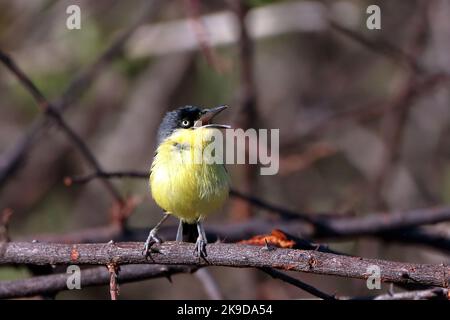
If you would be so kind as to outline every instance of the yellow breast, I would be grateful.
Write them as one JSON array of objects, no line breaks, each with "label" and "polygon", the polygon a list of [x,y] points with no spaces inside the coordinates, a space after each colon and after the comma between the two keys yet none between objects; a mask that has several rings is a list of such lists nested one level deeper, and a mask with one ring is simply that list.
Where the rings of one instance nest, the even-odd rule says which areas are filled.
[{"label": "yellow breast", "polygon": [[223,164],[209,163],[208,159],[200,159],[199,156],[204,156],[203,150],[211,141],[211,137],[214,129],[208,128],[198,129],[178,129],[172,135],[162,142],[158,148],[152,164],[150,176],[150,184],[152,196],[158,205],[167,212],[173,214],[186,222],[195,222],[222,206],[229,193],[229,177]]}]

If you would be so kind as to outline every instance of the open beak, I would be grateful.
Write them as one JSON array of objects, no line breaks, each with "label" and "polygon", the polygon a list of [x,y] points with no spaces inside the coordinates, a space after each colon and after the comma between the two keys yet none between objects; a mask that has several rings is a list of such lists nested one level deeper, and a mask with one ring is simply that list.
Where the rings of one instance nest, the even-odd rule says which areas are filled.
[{"label": "open beak", "polygon": [[204,112],[200,118],[195,122],[194,127],[195,128],[206,128],[204,127],[213,128],[232,128],[228,125],[214,124],[210,123],[213,119],[217,115],[224,110],[228,108],[228,106],[224,105],[223,106],[219,106],[214,108],[209,109],[205,109]]}]

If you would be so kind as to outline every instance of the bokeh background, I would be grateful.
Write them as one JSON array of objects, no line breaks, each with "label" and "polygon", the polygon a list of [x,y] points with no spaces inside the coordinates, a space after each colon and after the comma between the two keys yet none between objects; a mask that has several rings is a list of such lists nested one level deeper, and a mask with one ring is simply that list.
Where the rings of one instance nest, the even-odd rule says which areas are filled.
[{"label": "bokeh background", "polygon": [[[158,11],[155,17],[144,19],[111,63],[101,67],[93,80],[64,111],[64,118],[85,140],[106,171],[136,170],[148,172],[155,146],[155,134],[162,116],[167,111],[186,104],[207,107],[226,104],[232,107],[221,115],[221,121],[239,127],[280,128],[280,173],[273,176],[259,176],[257,166],[228,166],[235,189],[290,209],[305,212],[363,215],[367,213],[410,209],[448,204],[450,200],[450,88],[447,81],[435,76],[450,71],[450,3],[446,0],[420,1],[280,1],[262,0],[216,1],[162,1],[153,8]],[[0,48],[12,57],[50,101],[57,101],[75,77],[89,67],[120,33],[136,21],[148,1],[101,0],[97,1],[0,0]],[[35,234],[60,234],[110,224],[113,200],[98,180],[82,185],[65,186],[63,178],[91,173],[92,169],[56,126],[51,126],[41,132],[18,170],[0,184],[0,210],[11,209],[10,236],[13,240],[32,239]],[[13,149],[42,112],[17,80],[1,65],[0,75],[0,171]],[[267,299],[308,298],[312,297],[254,269],[210,268],[224,298],[256,298]],[[360,256],[401,261],[436,263],[448,262],[448,255],[417,245],[405,245],[365,238],[329,243],[331,248]],[[121,285],[121,298],[167,299],[208,298],[208,294],[195,275],[174,275],[171,284],[166,278]],[[162,214],[151,198],[146,179],[120,179],[113,181],[123,195],[141,200],[127,222],[128,227],[151,228]],[[328,292],[354,296],[371,294],[363,281],[289,273]],[[265,217],[268,213],[231,198],[222,211],[208,219],[206,224],[241,222],[252,217]],[[106,286],[58,293],[57,298],[109,299],[109,290]],[[381,7],[381,30],[368,30],[366,7],[375,3]],[[81,30],[68,30],[66,8],[74,3],[81,7]],[[0,280],[24,278],[32,274],[26,267],[0,267]],[[433,229],[449,235],[449,225],[441,224]],[[249,39],[238,38],[244,30]]]}]

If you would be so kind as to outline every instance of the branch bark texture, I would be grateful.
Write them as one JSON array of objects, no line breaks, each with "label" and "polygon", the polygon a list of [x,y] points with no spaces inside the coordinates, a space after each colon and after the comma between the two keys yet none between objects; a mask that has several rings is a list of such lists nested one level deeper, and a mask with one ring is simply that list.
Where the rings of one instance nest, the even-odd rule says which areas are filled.
[{"label": "branch bark texture", "polygon": [[150,256],[146,258],[142,253],[143,243],[133,242],[110,244],[55,244],[11,242],[4,245],[4,254],[0,258],[0,264],[25,264],[42,265],[51,264],[106,265],[112,262],[119,265],[126,264],[154,264],[179,265],[245,267],[270,267],[278,269],[361,279],[366,279],[373,274],[369,271],[376,265],[380,271],[381,281],[402,284],[410,284],[441,287],[448,287],[450,279],[450,266],[406,263],[339,255],[308,250],[282,249],[281,248],[271,249],[264,247],[244,245],[216,243],[208,245],[208,255],[206,260],[200,259],[193,255],[194,249],[194,244],[187,243],[167,242],[155,245]]}]

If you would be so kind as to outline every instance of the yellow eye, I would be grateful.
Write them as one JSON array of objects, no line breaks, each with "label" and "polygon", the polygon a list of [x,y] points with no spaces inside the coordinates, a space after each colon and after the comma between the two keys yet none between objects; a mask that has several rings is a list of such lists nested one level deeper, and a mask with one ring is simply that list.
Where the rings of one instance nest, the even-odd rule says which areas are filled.
[{"label": "yellow eye", "polygon": [[182,122],[182,126],[185,127],[189,127],[190,123],[190,121],[188,120],[183,120]]}]

